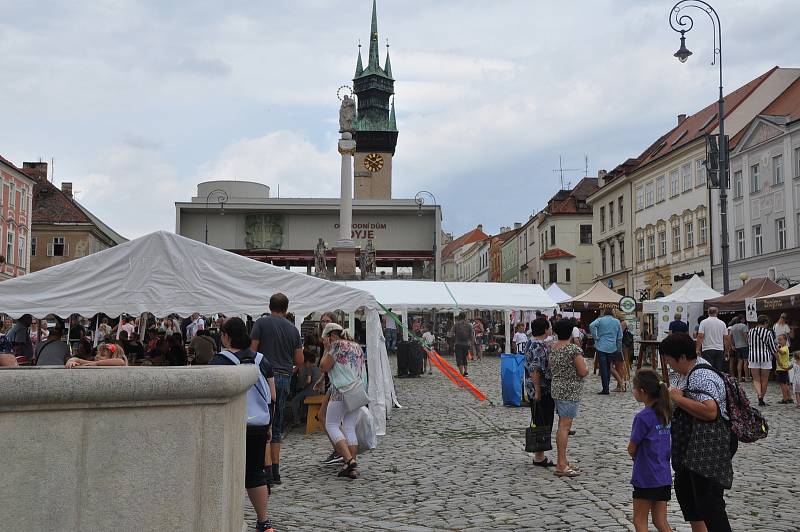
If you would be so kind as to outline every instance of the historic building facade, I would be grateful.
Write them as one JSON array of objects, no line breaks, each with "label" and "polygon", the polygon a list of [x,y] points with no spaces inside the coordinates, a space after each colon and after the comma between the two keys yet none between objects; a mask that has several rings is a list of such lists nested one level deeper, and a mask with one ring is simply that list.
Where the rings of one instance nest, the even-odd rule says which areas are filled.
[{"label": "historic building facade", "polygon": [[[800,283],[800,81],[796,81],[767,107],[739,134],[732,139],[731,168],[731,183],[728,202],[729,282],[731,287],[739,286],[740,275],[751,277],[767,276],[785,287]],[[715,286],[722,286],[721,239],[714,239],[713,270]],[[712,193],[712,203],[717,205],[719,193],[716,189]]]},{"label": "historic building facade", "polygon": [[538,245],[541,252],[539,259],[539,283],[545,288],[556,282],[563,290],[571,294],[577,294],[591,287],[593,278],[592,258],[593,254],[593,241],[592,208],[588,203],[588,198],[598,190],[597,178],[585,177],[572,190],[561,190],[553,196],[538,217]]},{"label": "historic building facade", "polygon": [[[718,126],[716,102],[691,116],[679,115],[677,125],[664,135],[641,157],[638,166],[628,174],[632,189],[633,225],[633,254],[632,295],[638,298],[653,298],[672,293],[695,273],[711,284],[711,234],[718,234],[718,215],[711,216],[705,166],[706,135],[717,133]],[[753,117],[798,78],[798,69],[780,69],[776,67],[725,96],[726,133],[733,136],[746,127]]]},{"label": "historic building facade", "polygon": [[34,181],[12,163],[0,156],[0,281],[30,273],[30,260],[32,213],[32,200]]}]

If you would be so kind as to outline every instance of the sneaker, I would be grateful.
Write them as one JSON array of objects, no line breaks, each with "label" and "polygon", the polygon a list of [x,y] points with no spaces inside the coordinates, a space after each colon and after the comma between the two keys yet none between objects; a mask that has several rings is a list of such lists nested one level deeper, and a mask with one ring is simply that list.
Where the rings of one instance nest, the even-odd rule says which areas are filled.
[{"label": "sneaker", "polygon": [[281,485],[282,483],[280,475],[277,475],[273,474],[272,485],[275,486]]},{"label": "sneaker", "polygon": [[323,459],[323,464],[328,465],[336,464],[338,463],[342,463],[343,461],[343,457],[339,455],[336,451],[333,451],[324,461]]},{"label": "sneaker", "polygon": [[264,520],[266,521],[256,523],[255,528],[256,532],[275,532],[272,524],[270,519]]}]

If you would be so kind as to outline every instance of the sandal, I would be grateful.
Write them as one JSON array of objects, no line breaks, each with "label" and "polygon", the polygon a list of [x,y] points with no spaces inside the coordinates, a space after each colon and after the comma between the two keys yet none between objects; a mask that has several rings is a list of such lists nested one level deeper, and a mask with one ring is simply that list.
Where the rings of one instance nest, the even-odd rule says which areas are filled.
[{"label": "sandal", "polygon": [[563,471],[555,470],[554,471],[555,476],[560,477],[567,477],[572,478],[577,476],[581,473],[570,468],[567,468],[567,469]]},{"label": "sandal", "polygon": [[356,478],[357,476],[355,471],[358,465],[355,459],[351,458],[341,470],[337,474],[338,477],[343,477]]},{"label": "sandal", "polygon": [[556,464],[553,462],[547,457],[545,457],[544,460],[540,461],[533,460],[533,464],[534,466],[547,468],[548,467],[554,467]]}]

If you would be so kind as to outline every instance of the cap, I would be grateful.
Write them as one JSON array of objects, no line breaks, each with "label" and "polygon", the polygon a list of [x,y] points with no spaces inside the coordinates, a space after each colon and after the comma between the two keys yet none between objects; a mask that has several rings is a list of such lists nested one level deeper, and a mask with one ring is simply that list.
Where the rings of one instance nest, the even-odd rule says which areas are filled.
[{"label": "cap", "polygon": [[339,324],[335,323],[328,323],[325,327],[322,334],[323,337],[327,337],[331,332],[337,331],[341,331],[344,329]]}]

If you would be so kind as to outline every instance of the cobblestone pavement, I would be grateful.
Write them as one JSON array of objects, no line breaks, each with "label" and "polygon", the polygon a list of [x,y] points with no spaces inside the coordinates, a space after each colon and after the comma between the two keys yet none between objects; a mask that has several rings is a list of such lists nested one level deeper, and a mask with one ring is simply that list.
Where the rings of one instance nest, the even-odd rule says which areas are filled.
[{"label": "cobblestone pavement", "polygon": [[[583,474],[573,479],[556,478],[550,470],[532,466],[530,456],[524,453],[524,429],[529,420],[529,408],[502,407],[499,378],[499,358],[488,358],[470,365],[470,379],[495,403],[480,402],[436,372],[417,379],[395,380],[402,409],[394,409],[386,437],[379,438],[379,448],[359,458],[361,478],[354,481],[336,479],[336,466],[319,465],[331,449],[326,437],[319,433],[307,436],[295,430],[285,440],[281,473],[283,484],[274,490],[270,502],[271,514],[277,530],[603,530],[633,530],[630,478],[631,466],[626,450],[631,422],[639,407],[629,392],[597,397],[600,376],[590,374],[569,446],[570,460],[581,468]],[[734,460],[734,488],[726,494],[733,530],[790,531],[800,528],[800,481],[796,464],[800,410],[791,405],[777,405],[779,390],[772,382],[765,412],[771,428],[770,437],[755,444],[742,444]],[[674,494],[669,506],[669,522],[677,532],[691,529],[683,522]],[[252,527],[254,515],[248,503],[246,519]]]}]

